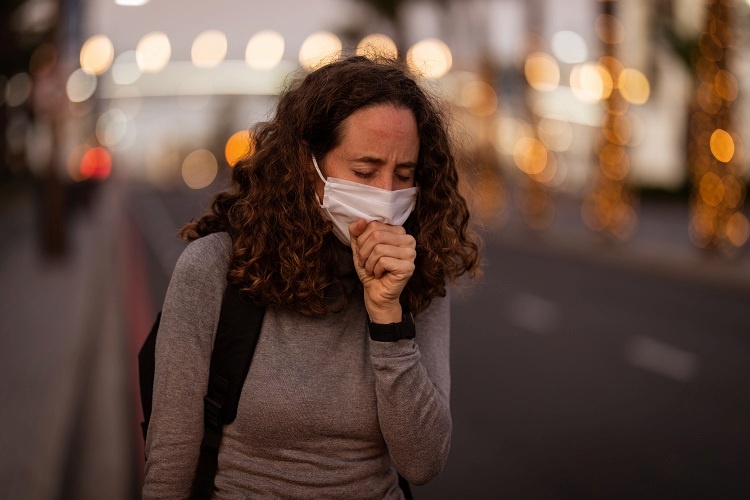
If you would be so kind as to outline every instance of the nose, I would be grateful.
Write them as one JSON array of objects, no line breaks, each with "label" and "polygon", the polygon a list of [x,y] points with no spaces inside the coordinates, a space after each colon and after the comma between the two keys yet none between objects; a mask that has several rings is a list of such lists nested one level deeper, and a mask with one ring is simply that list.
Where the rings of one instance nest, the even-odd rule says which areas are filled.
[{"label": "nose", "polygon": [[376,187],[386,190],[393,191],[394,189],[394,182],[392,174],[385,174],[378,176],[377,180],[372,184]]}]

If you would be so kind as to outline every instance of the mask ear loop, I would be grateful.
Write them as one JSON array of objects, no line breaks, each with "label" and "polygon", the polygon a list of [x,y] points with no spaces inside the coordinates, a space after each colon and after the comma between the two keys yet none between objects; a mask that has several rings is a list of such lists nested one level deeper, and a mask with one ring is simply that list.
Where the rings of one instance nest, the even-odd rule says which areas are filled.
[{"label": "mask ear loop", "polygon": [[311,155],[314,166],[320,178],[324,183],[325,184],[327,184],[327,180],[323,177],[318,165],[316,159],[314,155]]}]

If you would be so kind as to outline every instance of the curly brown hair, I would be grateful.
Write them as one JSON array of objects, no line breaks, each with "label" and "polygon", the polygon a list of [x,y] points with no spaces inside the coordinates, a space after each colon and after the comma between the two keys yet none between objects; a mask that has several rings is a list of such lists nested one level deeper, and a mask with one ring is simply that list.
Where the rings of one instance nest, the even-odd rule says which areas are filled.
[{"label": "curly brown hair", "polygon": [[415,314],[426,309],[434,297],[445,296],[447,283],[466,273],[473,277],[479,266],[478,240],[469,227],[469,209],[458,187],[458,174],[449,132],[447,115],[437,100],[420,87],[399,61],[373,61],[363,57],[350,57],[318,69],[292,84],[280,97],[275,115],[267,122],[258,123],[252,130],[255,141],[255,152],[239,162],[232,173],[233,187],[214,196],[209,213],[185,226],[180,233],[184,239],[193,240],[214,232],[227,231],[233,238],[233,254],[227,280],[238,285],[255,300],[267,306],[287,306],[307,315],[338,311],[346,301],[337,265],[344,247],[332,233],[332,223],[325,218],[315,191],[311,153],[320,161],[340,143],[343,122],[357,110],[387,104],[411,110],[416,118],[420,147],[416,176],[419,192],[415,208],[403,228],[417,240],[417,254],[414,273],[401,296],[401,302]]}]

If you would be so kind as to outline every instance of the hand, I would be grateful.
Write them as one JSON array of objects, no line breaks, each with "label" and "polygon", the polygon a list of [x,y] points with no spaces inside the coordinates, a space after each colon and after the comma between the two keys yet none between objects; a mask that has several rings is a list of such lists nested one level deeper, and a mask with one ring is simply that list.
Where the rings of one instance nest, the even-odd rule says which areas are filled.
[{"label": "hand", "polygon": [[349,226],[354,265],[359,278],[363,285],[365,305],[371,320],[376,323],[400,322],[402,313],[399,298],[403,289],[415,270],[416,240],[400,226],[394,226],[375,221],[368,224],[363,218]]}]

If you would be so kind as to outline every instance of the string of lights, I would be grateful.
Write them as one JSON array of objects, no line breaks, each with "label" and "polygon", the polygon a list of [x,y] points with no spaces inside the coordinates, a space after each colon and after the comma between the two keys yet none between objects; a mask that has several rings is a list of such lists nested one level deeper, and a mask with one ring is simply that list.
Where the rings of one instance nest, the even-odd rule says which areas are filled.
[{"label": "string of lights", "polygon": [[637,198],[627,184],[627,178],[630,167],[630,162],[627,147],[634,131],[627,113],[631,101],[641,102],[638,89],[648,85],[647,81],[638,70],[626,68],[617,57],[617,48],[625,39],[625,26],[615,15],[616,1],[602,2],[603,12],[596,18],[596,33],[603,45],[604,54],[599,60],[599,67],[611,89],[601,102],[605,112],[602,124],[601,133],[596,145],[598,163],[592,179],[592,186],[582,205],[582,217],[587,226],[605,237],[613,237],[624,240],[632,235],[637,225],[637,215],[634,207]]},{"label": "string of lights", "polygon": [[731,0],[707,0],[704,28],[699,41],[698,54],[695,65],[698,82],[691,104],[691,115],[689,127],[688,162],[693,189],[691,198],[690,239],[697,247],[724,253],[731,252],[745,244],[750,236],[750,223],[742,212],[746,195],[742,177],[743,149],[736,128],[736,122],[733,109],[739,93],[738,81],[731,69],[735,35],[732,26],[735,8]]}]

